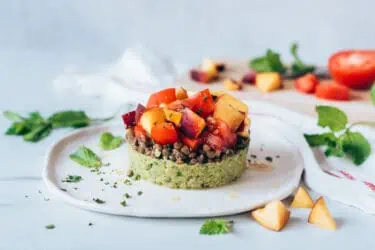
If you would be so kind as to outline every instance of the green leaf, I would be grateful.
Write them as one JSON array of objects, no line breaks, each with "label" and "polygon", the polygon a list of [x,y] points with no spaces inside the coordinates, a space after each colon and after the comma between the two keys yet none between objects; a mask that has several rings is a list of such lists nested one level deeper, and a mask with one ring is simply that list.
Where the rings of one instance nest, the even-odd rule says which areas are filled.
[{"label": "green leaf", "polygon": [[286,68],[285,67],[281,61],[280,56],[279,54],[269,49],[266,52],[265,56],[252,59],[249,63],[250,68],[251,68],[258,72],[278,72],[282,74],[286,72]]},{"label": "green leaf", "polygon": [[233,221],[222,219],[209,219],[204,222],[200,229],[200,234],[211,235],[222,234],[226,234],[232,231]]},{"label": "green leaf", "polygon": [[122,137],[120,136],[113,136],[113,134],[109,132],[106,132],[102,134],[100,140],[100,147],[105,150],[112,150],[118,148],[123,142],[124,141]]},{"label": "green leaf", "polygon": [[338,145],[340,146],[332,147],[328,147],[325,152],[325,154],[328,158],[329,156],[344,157],[345,155],[345,154],[341,146],[341,144]]},{"label": "green leaf", "polygon": [[337,108],[329,106],[316,106],[316,111],[318,114],[318,125],[324,128],[326,127],[330,128],[331,131],[336,132],[345,129],[348,121],[347,115],[344,112]]},{"label": "green leaf", "polygon": [[347,131],[346,133],[342,135],[342,146],[343,150],[353,161],[356,165],[360,165],[368,158],[371,153],[371,146],[367,139],[360,133],[358,132],[353,132]]},{"label": "green leaf", "polygon": [[107,203],[105,201],[98,198],[93,198],[93,201],[97,203],[98,204],[102,204]]},{"label": "green leaf", "polygon": [[371,89],[371,99],[374,106],[375,104],[375,82],[374,82]]},{"label": "green leaf", "polygon": [[44,119],[39,112],[31,112],[29,115],[29,119],[28,117],[27,122],[37,125],[38,124],[45,123],[45,120]]},{"label": "green leaf", "polygon": [[17,113],[10,111],[4,111],[3,114],[8,120],[15,122],[21,122],[25,120],[26,119],[22,117],[22,116]]},{"label": "green leaf", "polygon": [[290,51],[295,61],[293,62],[292,62],[291,68],[293,77],[294,76],[302,75],[307,73],[314,72],[315,70],[315,66],[306,64],[299,58],[298,53],[298,45],[297,43],[293,43],[291,46]]},{"label": "green leaf", "polygon": [[52,131],[52,127],[50,123],[41,123],[43,124],[38,124],[33,126],[31,130],[23,136],[24,140],[26,141],[33,142],[37,142],[43,139],[48,136],[51,132]]},{"label": "green leaf", "polygon": [[90,119],[83,111],[62,111],[60,112],[54,113],[53,115],[48,118],[48,119],[52,124],[53,128],[65,128],[70,127],[77,128],[84,127],[89,125],[91,120]]},{"label": "green leaf", "polygon": [[48,224],[50,225],[46,225],[45,228],[49,230],[55,229],[55,225],[53,224]]},{"label": "green leaf", "polygon": [[101,159],[90,149],[84,146],[80,146],[77,151],[69,155],[70,159],[74,161],[83,166],[90,168],[98,168],[102,166],[103,165]]},{"label": "green leaf", "polygon": [[84,179],[80,176],[74,175],[69,175],[64,179],[63,178],[62,182],[71,183],[76,183],[81,181],[82,180]]},{"label": "green leaf", "polygon": [[330,133],[316,134],[304,134],[304,136],[306,140],[311,147],[314,147],[326,145],[331,141],[335,141],[337,139],[335,135],[334,134],[329,132]]},{"label": "green leaf", "polygon": [[29,127],[27,126],[25,122],[14,122],[8,129],[5,133],[7,135],[23,135],[28,132],[30,131]]}]

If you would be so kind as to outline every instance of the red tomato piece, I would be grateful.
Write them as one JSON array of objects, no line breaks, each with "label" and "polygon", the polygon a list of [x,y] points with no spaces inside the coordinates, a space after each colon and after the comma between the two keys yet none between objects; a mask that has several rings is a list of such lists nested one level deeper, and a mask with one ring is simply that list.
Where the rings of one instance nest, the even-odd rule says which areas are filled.
[{"label": "red tomato piece", "polygon": [[358,89],[365,89],[370,87],[375,80],[375,50],[347,50],[345,51],[340,51],[332,55],[329,59],[328,67],[332,78],[338,82],[351,88]]},{"label": "red tomato piece", "polygon": [[182,134],[180,134],[180,139],[183,144],[188,146],[189,147],[193,150],[197,149],[201,143],[201,139],[199,138],[195,139],[189,138],[185,136]]},{"label": "red tomato piece", "polygon": [[214,112],[215,108],[216,107],[210,92],[207,88],[186,99],[182,101],[183,105],[190,108],[191,109],[196,113],[204,118],[207,117]]},{"label": "red tomato piece", "polygon": [[350,89],[345,86],[339,84],[332,80],[327,80],[325,81],[321,81],[321,82],[316,88],[316,90],[315,95],[319,98],[331,100],[344,101],[349,100],[350,94]]},{"label": "red tomato piece", "polygon": [[147,108],[156,107],[163,103],[166,104],[168,104],[176,100],[176,93],[175,88],[168,88],[163,90],[162,90],[151,95],[149,98],[146,106]]},{"label": "red tomato piece", "polygon": [[152,129],[151,132],[151,136],[154,141],[159,144],[164,145],[168,144],[172,144],[178,141],[178,135],[176,130],[173,124],[171,123],[163,122],[165,123],[160,123],[155,125]]},{"label": "red tomato piece", "polygon": [[134,132],[135,136],[137,139],[146,140],[147,136],[147,133],[146,132],[141,125],[136,125],[134,128]]},{"label": "red tomato piece", "polygon": [[219,131],[219,133],[224,142],[224,146],[225,148],[229,148],[233,147],[236,143],[237,141],[237,137],[236,135],[230,128],[226,123],[220,120],[217,120],[217,128]]},{"label": "red tomato piece", "polygon": [[313,74],[311,73],[309,73],[296,79],[294,83],[295,88],[300,92],[305,93],[314,93],[317,85],[318,85],[319,81],[317,77]]}]

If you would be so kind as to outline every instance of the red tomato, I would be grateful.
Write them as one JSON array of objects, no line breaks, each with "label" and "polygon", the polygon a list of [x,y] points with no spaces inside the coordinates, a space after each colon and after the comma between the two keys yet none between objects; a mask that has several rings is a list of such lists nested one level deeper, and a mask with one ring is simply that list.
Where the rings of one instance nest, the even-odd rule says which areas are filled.
[{"label": "red tomato", "polygon": [[296,79],[294,83],[295,88],[300,92],[305,93],[314,93],[317,85],[318,85],[319,81],[317,77],[313,74],[311,73],[309,73]]},{"label": "red tomato", "polygon": [[340,51],[332,55],[329,60],[328,67],[331,75],[334,80],[351,88],[358,89],[365,89],[370,87],[375,79],[375,50],[348,50],[346,51]]},{"label": "red tomato", "polygon": [[173,124],[171,123],[163,122],[165,123],[160,123],[155,125],[152,129],[151,132],[151,136],[154,141],[159,144],[164,145],[168,144],[172,144],[178,141],[178,135],[176,130]]},{"label": "red tomato", "polygon": [[183,105],[193,110],[194,112],[203,117],[206,117],[213,113],[215,109],[215,104],[211,95],[210,91],[207,89],[205,89],[186,99],[182,101]]},{"label": "red tomato", "polygon": [[332,100],[344,101],[349,100],[350,92],[349,88],[339,84],[332,80],[327,80],[325,81],[321,81],[321,82],[316,88],[316,90],[315,95],[319,98],[325,99]]},{"label": "red tomato", "polygon": [[134,128],[135,137],[142,140],[146,140],[147,136],[147,133],[146,132],[141,125],[136,125]]},{"label": "red tomato", "polygon": [[199,138],[195,139],[189,138],[185,136],[182,134],[180,134],[180,139],[184,145],[186,145],[192,149],[193,150],[197,149],[198,147],[201,143],[201,139]]},{"label": "red tomato", "polygon": [[209,118],[210,121],[208,126],[208,130],[203,133],[201,137],[205,140],[206,143],[216,150],[221,151],[226,148],[230,148],[234,146],[235,145],[237,141],[237,137],[235,133],[231,131],[231,130],[227,124],[223,121],[217,119],[211,118]]},{"label": "red tomato", "polygon": [[222,151],[224,147],[224,141],[220,136],[209,133],[209,134],[206,135],[204,139],[205,141],[209,146],[217,151]]},{"label": "red tomato", "polygon": [[146,107],[149,108],[157,106],[159,106],[161,103],[168,104],[176,100],[176,93],[175,88],[169,88],[162,90],[151,95],[148,100],[147,105]]}]

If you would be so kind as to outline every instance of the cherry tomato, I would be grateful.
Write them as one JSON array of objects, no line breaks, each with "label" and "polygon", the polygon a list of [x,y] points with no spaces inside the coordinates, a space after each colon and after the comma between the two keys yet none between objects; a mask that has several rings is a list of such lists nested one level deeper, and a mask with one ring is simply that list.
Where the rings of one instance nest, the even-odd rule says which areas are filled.
[{"label": "cherry tomato", "polygon": [[163,122],[165,123],[160,123],[155,125],[152,129],[151,132],[151,136],[154,141],[159,144],[164,145],[168,144],[172,144],[178,141],[178,135],[176,130],[173,124],[171,123]]},{"label": "cherry tomato", "polygon": [[311,73],[309,73],[296,79],[294,83],[295,88],[300,92],[305,93],[314,93],[317,85],[318,85],[319,81],[317,77],[313,74]]},{"label": "cherry tomato", "polygon": [[350,89],[345,86],[339,84],[332,80],[327,80],[325,81],[321,81],[321,82],[316,88],[316,90],[315,95],[319,98],[331,100],[344,101],[349,100],[350,93]]},{"label": "cherry tomato", "polygon": [[169,88],[162,90],[151,95],[148,100],[146,108],[156,107],[163,103],[166,104],[168,104],[176,100],[176,92],[175,88]]},{"label": "cherry tomato", "polygon": [[345,51],[340,51],[332,55],[329,59],[328,67],[332,78],[338,82],[351,88],[358,89],[365,89],[370,87],[375,80],[375,50],[347,50]]},{"label": "cherry tomato", "polygon": [[214,112],[216,106],[211,95],[210,91],[207,89],[205,89],[186,99],[182,101],[183,105],[190,108],[191,109],[196,113],[204,118],[208,116]]}]

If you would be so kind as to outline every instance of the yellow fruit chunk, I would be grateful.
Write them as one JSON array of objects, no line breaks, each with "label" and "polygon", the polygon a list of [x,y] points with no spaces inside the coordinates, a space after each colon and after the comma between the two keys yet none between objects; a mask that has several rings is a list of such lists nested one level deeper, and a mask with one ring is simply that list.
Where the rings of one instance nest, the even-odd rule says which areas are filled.
[{"label": "yellow fruit chunk", "polygon": [[167,121],[171,122],[175,124],[177,127],[180,123],[182,118],[182,114],[183,113],[174,111],[164,108],[163,110]]},{"label": "yellow fruit chunk", "polygon": [[210,78],[215,78],[217,77],[219,72],[218,73],[217,67],[215,62],[209,59],[205,59],[202,61],[201,70],[205,72],[209,75]]},{"label": "yellow fruit chunk", "polygon": [[268,204],[263,208],[258,209],[251,212],[252,217],[261,225],[268,229],[275,231],[279,231],[285,226],[288,221],[290,216],[290,212],[285,206],[282,202],[277,200],[278,201],[272,201],[272,202]]},{"label": "yellow fruit chunk", "polygon": [[180,87],[181,88],[176,89],[176,97],[179,101],[180,100],[188,98],[187,92],[184,88]]},{"label": "yellow fruit chunk", "polygon": [[301,186],[300,186],[297,191],[292,202],[291,207],[294,208],[312,208],[314,205],[314,203],[311,197],[307,191]]},{"label": "yellow fruit chunk", "polygon": [[316,202],[313,207],[310,213],[308,220],[309,223],[325,229],[336,230],[337,227],[334,219],[331,215],[325,202],[323,197],[320,197]]},{"label": "yellow fruit chunk", "polygon": [[233,91],[240,90],[242,89],[242,84],[233,80],[233,79],[228,78],[224,80],[224,85],[225,89],[230,90],[235,90]]},{"label": "yellow fruit chunk", "polygon": [[214,117],[223,121],[230,127],[233,132],[237,131],[241,124],[244,120],[247,114],[247,112],[243,112],[243,111],[247,111],[247,105],[245,105],[245,107],[242,106],[242,102],[237,99],[226,94],[224,94],[218,98],[218,100],[216,104],[216,108],[214,112]]},{"label": "yellow fruit chunk", "polygon": [[238,131],[238,135],[242,136],[243,137],[249,137],[250,135],[250,129],[251,121],[249,117],[246,117],[244,121],[244,125],[242,129],[240,130],[242,131]]},{"label": "yellow fruit chunk", "polygon": [[225,92],[224,91],[216,90],[210,90],[211,95],[215,97],[219,97],[225,94]]},{"label": "yellow fruit chunk", "polygon": [[268,92],[276,90],[281,88],[281,77],[279,73],[273,72],[269,72],[265,73],[257,73],[255,82],[257,87],[262,91],[264,92]]},{"label": "yellow fruit chunk", "polygon": [[151,133],[152,127],[159,123],[161,123],[165,121],[165,114],[162,108],[156,107],[154,108],[152,108],[143,113],[140,120],[140,123],[143,128],[150,136]]}]

